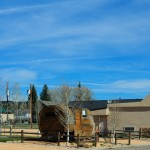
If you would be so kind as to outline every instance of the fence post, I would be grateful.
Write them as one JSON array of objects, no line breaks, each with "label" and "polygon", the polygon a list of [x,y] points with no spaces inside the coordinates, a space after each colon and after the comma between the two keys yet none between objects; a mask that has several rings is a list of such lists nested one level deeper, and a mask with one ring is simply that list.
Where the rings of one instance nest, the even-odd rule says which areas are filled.
[{"label": "fence post", "polygon": [[112,134],[110,130],[109,139],[110,144],[111,142],[111,134]]},{"label": "fence post", "polygon": [[78,133],[77,135],[77,147],[78,149],[80,142],[80,138]]},{"label": "fence post", "polygon": [[58,132],[58,146],[60,146],[60,132]]},{"label": "fence post", "polygon": [[115,145],[117,145],[117,133],[115,133]]},{"label": "fence post", "polygon": [[12,135],[12,126],[10,126],[10,138]]},{"label": "fence post", "polygon": [[21,143],[25,142],[23,140],[24,133],[24,130],[21,130]]},{"label": "fence post", "polygon": [[140,127],[139,134],[139,140],[141,137],[141,129]]},{"label": "fence post", "polygon": [[129,134],[128,145],[132,144],[131,143],[131,132],[129,132]]},{"label": "fence post", "polygon": [[95,148],[97,145],[97,137],[98,139],[97,135],[98,136],[95,132],[94,143]]}]

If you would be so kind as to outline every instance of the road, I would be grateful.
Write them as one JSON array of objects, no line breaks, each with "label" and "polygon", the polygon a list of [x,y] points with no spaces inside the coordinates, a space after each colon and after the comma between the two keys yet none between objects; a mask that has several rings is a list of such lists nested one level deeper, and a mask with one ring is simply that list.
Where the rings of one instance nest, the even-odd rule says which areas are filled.
[{"label": "road", "polygon": [[132,146],[118,147],[105,148],[103,147],[97,147],[87,148],[89,149],[85,148],[81,148],[81,150],[150,150],[150,145],[143,145],[141,146]]},{"label": "road", "polygon": [[146,145],[144,146],[135,146],[123,147],[119,147],[121,148],[117,147],[119,148],[113,148],[113,150],[150,150],[150,145]]}]

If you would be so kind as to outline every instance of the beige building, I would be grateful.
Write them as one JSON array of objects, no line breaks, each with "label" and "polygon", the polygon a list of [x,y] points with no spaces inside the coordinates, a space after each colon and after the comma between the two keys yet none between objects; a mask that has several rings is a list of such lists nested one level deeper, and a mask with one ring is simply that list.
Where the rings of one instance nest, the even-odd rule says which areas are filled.
[{"label": "beige building", "polygon": [[[111,116],[115,114],[114,111],[117,110],[116,113],[116,129],[123,130],[133,130],[137,131],[142,127],[149,126],[150,128],[150,119],[147,117],[150,116],[150,95],[149,95],[142,100],[133,102],[120,103],[112,104],[108,104],[109,114],[107,119],[109,123],[108,124],[108,129],[111,129],[112,127],[112,125],[111,121],[113,117],[114,118],[115,117]],[[118,109],[113,109],[116,108]]]},{"label": "beige building", "polygon": [[122,99],[107,101],[109,100],[101,100],[87,101],[83,101],[79,104],[81,108],[82,107],[89,108],[87,109],[91,110],[96,126],[96,128],[103,132],[110,130],[116,129],[117,130],[130,130],[139,131],[140,128],[149,126],[150,128],[150,118],[149,120],[150,112],[150,94],[143,99]]},{"label": "beige building", "polygon": [[150,94],[143,99],[129,99],[124,100],[124,99],[108,101],[107,102],[105,101],[107,103],[107,107],[102,108],[95,110],[91,110],[95,120],[95,124],[96,122],[98,124],[101,131],[104,132],[108,130],[114,130],[112,129],[121,130],[129,130],[140,131],[138,130],[142,127],[150,127],[150,119],[147,117],[150,116]]},{"label": "beige building", "polygon": [[[7,122],[7,114],[0,114],[1,123],[2,122]],[[8,120],[14,120],[14,114],[10,114],[9,112],[8,116]]]}]

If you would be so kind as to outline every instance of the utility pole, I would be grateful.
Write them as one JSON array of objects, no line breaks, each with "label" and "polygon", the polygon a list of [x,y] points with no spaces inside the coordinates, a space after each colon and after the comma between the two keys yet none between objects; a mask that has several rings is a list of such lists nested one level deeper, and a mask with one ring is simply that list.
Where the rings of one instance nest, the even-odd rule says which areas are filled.
[{"label": "utility pole", "polygon": [[9,99],[9,95],[8,82],[6,82],[6,92],[7,104],[7,124],[8,122],[8,105],[9,101],[8,103]]},{"label": "utility pole", "polygon": [[30,84],[30,124],[32,130],[32,84]]}]

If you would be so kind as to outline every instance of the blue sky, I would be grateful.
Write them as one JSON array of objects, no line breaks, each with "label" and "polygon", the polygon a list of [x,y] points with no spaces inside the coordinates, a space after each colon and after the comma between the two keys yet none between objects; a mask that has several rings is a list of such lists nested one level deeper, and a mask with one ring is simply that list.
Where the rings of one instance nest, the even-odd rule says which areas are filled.
[{"label": "blue sky", "polygon": [[52,89],[65,83],[73,87],[77,86],[78,81],[81,81],[81,84],[88,87],[93,91],[95,100],[96,99],[132,98],[142,98],[150,93],[150,49],[150,0],[35,0],[10,0],[4,1],[0,0],[0,7],[0,76],[3,81],[18,82],[22,89],[22,94],[26,94],[26,91],[29,87],[30,83],[34,84],[38,92],[40,92],[44,83],[45,83]]}]

